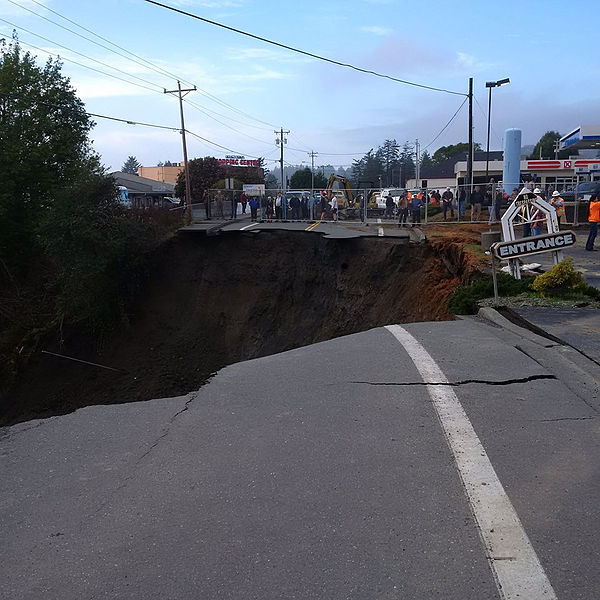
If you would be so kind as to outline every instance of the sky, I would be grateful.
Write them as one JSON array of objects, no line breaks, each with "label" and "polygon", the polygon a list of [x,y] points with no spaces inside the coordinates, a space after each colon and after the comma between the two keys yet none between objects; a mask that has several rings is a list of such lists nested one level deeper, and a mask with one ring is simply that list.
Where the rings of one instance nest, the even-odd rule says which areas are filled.
[{"label": "sky", "polygon": [[284,156],[286,164],[310,166],[313,151],[315,166],[329,164],[346,167],[387,140],[418,142],[432,154],[439,146],[468,141],[468,113],[466,99],[469,76],[474,78],[474,140],[486,148],[488,105],[486,82],[509,77],[511,84],[492,90],[490,150],[502,149],[504,130],[515,127],[523,130],[523,144],[533,144],[549,129],[565,134],[583,124],[598,125],[599,63],[594,57],[596,3],[586,0],[572,2],[508,0],[502,2],[415,0],[161,0],[164,5],[307,52],[384,75],[446,91],[431,90],[356,71],[287,50],[141,0],[0,0],[0,37],[9,38],[16,29],[21,44],[44,64],[50,53],[63,59],[63,71],[90,113],[171,128],[163,129],[94,117],[93,146],[109,170],[118,170],[130,155],[146,166],[183,160],[178,97],[163,90],[197,87],[185,96],[184,109],[189,157],[242,155],[247,158],[264,157],[269,168],[276,168],[280,153],[274,130],[288,130]]}]

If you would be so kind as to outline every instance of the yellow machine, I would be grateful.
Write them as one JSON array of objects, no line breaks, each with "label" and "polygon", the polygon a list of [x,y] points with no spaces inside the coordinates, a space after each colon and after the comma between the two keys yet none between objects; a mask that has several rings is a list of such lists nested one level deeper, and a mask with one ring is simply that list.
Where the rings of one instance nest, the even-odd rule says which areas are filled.
[{"label": "yellow machine", "polygon": [[[338,197],[338,208],[341,209],[351,207],[354,205],[352,192],[350,182],[347,178],[332,173],[329,177],[325,194],[328,200],[331,200],[334,194]],[[333,186],[336,181],[342,185],[344,189],[338,190],[333,190]]]}]

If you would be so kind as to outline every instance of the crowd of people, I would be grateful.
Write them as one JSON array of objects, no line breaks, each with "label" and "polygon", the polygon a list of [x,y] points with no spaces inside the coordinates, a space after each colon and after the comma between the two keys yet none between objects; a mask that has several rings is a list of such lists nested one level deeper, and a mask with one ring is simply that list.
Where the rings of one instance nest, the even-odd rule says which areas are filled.
[{"label": "crowd of people", "polygon": [[[388,195],[385,199],[384,218],[397,218],[399,227],[421,225],[422,208],[427,204],[433,207],[440,207],[443,221],[455,219],[466,221],[467,211],[470,204],[470,222],[480,222],[486,218],[490,224],[500,221],[503,209],[511,204],[521,192],[522,188],[515,187],[510,196],[491,179],[488,185],[475,185],[469,197],[464,186],[453,190],[449,186],[442,192],[438,190],[404,191],[398,196]],[[338,196],[334,193],[322,193],[313,195],[306,193],[293,194],[288,197],[279,192],[276,196],[249,196],[244,192],[225,198],[222,191],[218,191],[214,197],[215,216],[223,218],[225,205],[229,201],[232,206],[232,215],[236,214],[240,205],[242,214],[246,214],[248,207],[252,221],[295,220],[328,220],[337,221],[339,217]],[[523,204],[518,222],[522,227],[522,237],[539,235],[546,232],[547,214],[535,206]],[[566,215],[565,202],[557,190],[547,194],[532,182],[524,185],[533,194],[553,206],[555,210],[559,228]],[[600,196],[594,194],[590,200],[588,221],[591,226],[585,250],[594,251],[594,244],[600,221]],[[359,195],[344,209],[360,220],[364,218],[363,198]],[[203,201],[209,198],[208,193]]]}]

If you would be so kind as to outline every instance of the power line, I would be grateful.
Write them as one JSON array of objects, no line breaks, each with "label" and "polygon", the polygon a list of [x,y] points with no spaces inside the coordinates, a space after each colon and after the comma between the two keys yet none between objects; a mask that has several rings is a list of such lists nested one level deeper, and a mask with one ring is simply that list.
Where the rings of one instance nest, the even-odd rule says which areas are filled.
[{"label": "power line", "polygon": [[[77,36],[115,54],[157,73],[193,85],[192,83],[145,59],[70,19],[35,0],[30,1],[47,10],[79,28],[112,45],[126,53],[124,54],[94,40],[56,22],[12,0],[8,1],[24,10]],[[229,109],[255,121],[271,127],[275,125],[261,120],[231,105],[206,91],[201,89],[196,89],[199,93]]]},{"label": "power line", "polygon": [[[62,57],[59,55],[19,39],[19,44],[22,44],[59,59],[60,60],[64,60],[90,70],[124,82],[137,87],[148,90],[152,92],[158,92],[156,90],[144,85],[136,83],[132,81],[124,79],[115,75],[90,66],[68,58]],[[0,35],[4,35],[7,37],[11,37],[8,35],[0,32]]]},{"label": "power line", "polygon": [[421,150],[425,151],[428,148],[436,141],[452,122],[458,114],[468,99],[468,97],[463,100],[463,101],[457,110],[451,118],[442,129],[430,143]]},{"label": "power line", "polygon": [[[137,125],[174,131],[179,132],[180,128],[135,121],[134,120],[121,118],[84,111],[82,112],[89,116],[125,123],[131,125]],[[33,99],[33,103],[59,109],[63,111],[68,111],[72,110],[72,107],[48,102],[43,100]],[[27,97],[20,94],[8,93],[0,93],[0,97],[17,98],[25,98]]]},{"label": "power line", "polygon": [[206,143],[224,150],[238,154],[244,154],[244,156],[248,156],[255,159],[259,159],[263,157],[247,155],[240,151],[227,147],[223,146],[205,138],[191,131],[186,129],[186,132],[198,139]]},{"label": "power line", "polygon": [[124,71],[118,68],[79,52],[43,36],[21,26],[15,24],[0,17],[0,20],[14,27],[50,43],[66,50],[72,53],[82,57],[126,75],[132,78],[154,86],[162,90],[162,87],[155,83]]},{"label": "power line", "polygon": [[13,0],[7,0],[12,4],[56,26],[98,46],[146,68],[154,71],[162,75],[166,75],[174,79],[178,79],[175,75],[157,66],[150,62],[88,29],[65,16],[35,0],[29,0],[55,14],[63,19],[88,32],[100,39],[112,45],[139,60],[136,60],[111,48],[58,23],[18,3]]},{"label": "power line", "polygon": [[[264,131],[270,131],[271,129],[269,128],[244,122],[233,118],[232,117],[211,109],[207,108],[206,106],[198,105],[193,102],[189,100],[185,101],[191,106],[202,112],[206,112],[214,114],[231,121],[245,126],[257,129]],[[196,91],[201,92],[201,89]]]},{"label": "power line", "polygon": [[319,60],[364,73],[391,80],[403,84],[430,90],[463,96],[467,96],[467,94],[427,85],[416,83],[355,66],[351,64],[338,61],[324,57],[302,50],[253,34],[199,16],[161,3],[154,0],[143,0],[146,2],[160,7],[204,22],[257,40]]},{"label": "power line", "polygon": [[188,100],[186,100],[186,103],[216,122],[229,129],[235,132],[248,138],[266,145],[272,146],[272,143],[255,137],[248,134],[239,130],[228,124],[210,115],[207,111]]}]

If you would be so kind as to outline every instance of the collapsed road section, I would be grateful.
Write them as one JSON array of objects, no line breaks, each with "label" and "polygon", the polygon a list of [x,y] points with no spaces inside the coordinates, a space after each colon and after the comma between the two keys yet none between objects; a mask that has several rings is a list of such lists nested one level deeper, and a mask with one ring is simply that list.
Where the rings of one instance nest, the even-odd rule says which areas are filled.
[{"label": "collapsed road section", "polygon": [[[239,231],[213,237],[183,231],[168,243],[156,258],[152,273],[135,304],[127,309],[128,325],[99,344],[80,331],[65,332],[63,341],[48,340],[25,368],[20,384],[3,399],[2,422],[9,423],[34,417],[65,413],[85,405],[118,403],[181,395],[201,386],[212,374],[225,365],[286,350],[391,323],[446,320],[454,318],[447,308],[447,300],[455,286],[471,275],[468,260],[456,244],[407,243],[406,238],[382,237],[333,239],[299,232],[274,230],[261,232]],[[96,366],[55,356],[48,352],[102,365]]]}]

